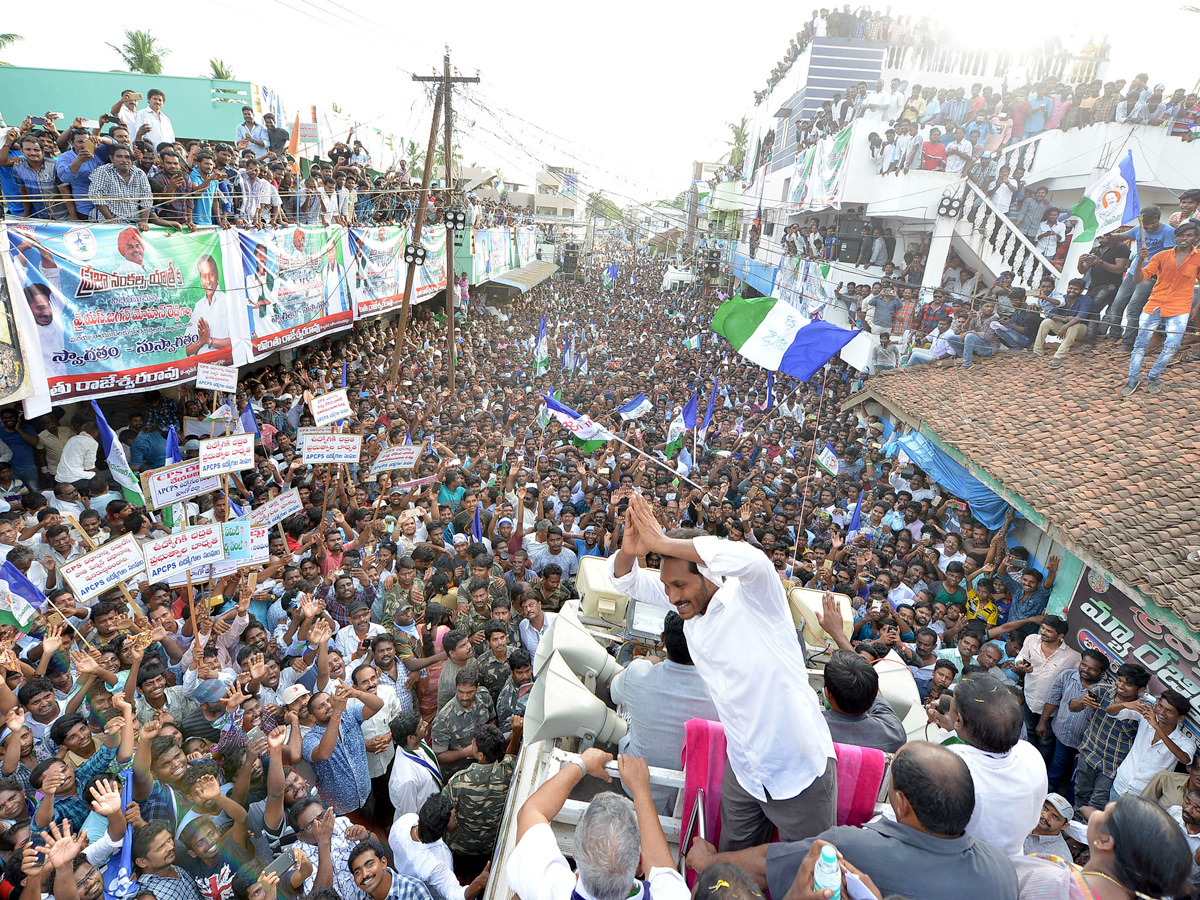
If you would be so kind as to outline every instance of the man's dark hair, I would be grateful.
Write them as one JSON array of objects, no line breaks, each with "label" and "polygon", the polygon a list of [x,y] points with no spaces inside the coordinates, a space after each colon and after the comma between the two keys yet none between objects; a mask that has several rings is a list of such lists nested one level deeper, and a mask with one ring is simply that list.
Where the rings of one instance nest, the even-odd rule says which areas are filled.
[{"label": "man's dark hair", "polygon": [[137,860],[146,858],[150,847],[161,833],[170,831],[169,824],[161,820],[154,820],[133,830],[131,848],[131,855],[135,866],[139,865]]},{"label": "man's dark hair", "polygon": [[1135,685],[1140,688],[1145,688],[1149,683],[1152,674],[1145,667],[1138,663],[1125,663],[1118,667],[1116,674],[1116,678],[1123,678],[1130,683]]},{"label": "man's dark hair", "polygon": [[1080,653],[1081,657],[1093,659],[1100,663],[1102,676],[1108,672],[1111,664],[1110,659],[1102,652],[1094,648],[1088,647],[1083,649]]},{"label": "man's dark hair", "polygon": [[532,656],[522,646],[509,652],[508,663],[511,672],[516,670],[532,666]]},{"label": "man's dark hair", "polygon": [[1171,706],[1177,710],[1181,716],[1187,716],[1192,707],[1190,700],[1179,692],[1173,689],[1168,688],[1163,690],[1159,697],[1159,702],[1165,703]]},{"label": "man's dark hair", "polygon": [[389,728],[394,742],[402,748],[406,745],[409,737],[417,734],[421,721],[419,712],[415,710],[410,710],[401,713],[389,722]]},{"label": "man's dark hair", "polygon": [[51,725],[49,732],[50,739],[56,745],[61,747],[68,733],[77,725],[86,722],[86,718],[82,714],[75,713],[61,716]]},{"label": "man's dark hair", "polygon": [[448,826],[453,808],[453,804],[447,796],[440,792],[432,793],[425,801],[418,812],[417,834],[419,839],[422,843],[432,843],[443,837]]},{"label": "man's dark hair", "polygon": [[824,670],[824,684],[838,710],[849,716],[861,716],[872,706],[878,694],[878,676],[873,666],[852,650],[841,649],[833,653]]},{"label": "man's dark hair", "polygon": [[891,788],[905,796],[922,827],[937,835],[951,837],[963,834],[974,810],[975,794],[972,777],[966,763],[958,756],[945,748],[924,742],[913,742],[901,749],[894,758],[891,768]]},{"label": "man's dark hair", "polygon": [[1046,615],[1043,620],[1043,624],[1050,625],[1060,635],[1067,633],[1068,629],[1067,623],[1065,619],[1059,616],[1053,615]]},{"label": "man's dark hair", "polygon": [[475,733],[475,743],[477,748],[484,756],[486,763],[491,764],[503,759],[505,754],[506,742],[502,733],[497,726],[488,724],[478,728]]},{"label": "man's dark hair", "polygon": [[460,645],[463,640],[467,640],[470,636],[464,631],[456,628],[446,633],[442,641],[442,647],[448,653],[454,650]]},{"label": "man's dark hair", "polygon": [[668,659],[676,664],[690,666],[694,665],[683,630],[684,622],[677,612],[670,610],[664,620],[662,638]]},{"label": "man's dark hair", "polygon": [[457,673],[455,677],[455,684],[456,688],[462,686],[478,686],[480,682],[478,671],[474,669],[464,668]]},{"label": "man's dark hair", "polygon": [[19,705],[24,708],[28,708],[30,701],[36,696],[44,692],[54,692],[54,687],[52,683],[48,678],[42,677],[35,677],[20,687],[17,694]]},{"label": "man's dark hair", "polygon": [[987,753],[1007,753],[1020,740],[1023,723],[1023,716],[1020,703],[1006,688],[988,679],[973,679],[961,683],[955,691],[954,706],[957,715],[962,721],[960,736],[970,744]]},{"label": "man's dark hair", "polygon": [[553,575],[563,576],[563,572],[562,567],[555,563],[549,563],[543,567],[541,574],[543,578]]},{"label": "man's dark hair", "polygon": [[489,619],[485,626],[484,630],[485,640],[490,641],[491,636],[496,633],[507,635],[507,627],[497,619]]},{"label": "man's dark hair", "polygon": [[315,796],[307,795],[297,800],[288,810],[288,816],[289,824],[293,830],[298,832],[301,830],[298,825],[299,818],[308,807],[315,804],[321,807],[322,811],[326,808],[325,803]]},{"label": "man's dark hair", "polygon": [[938,659],[934,665],[934,673],[939,669],[946,668],[950,669],[956,676],[958,672],[958,667],[951,661],[947,659]]},{"label": "man's dark hair", "polygon": [[352,871],[355,862],[357,858],[365,853],[370,852],[375,853],[380,860],[386,861],[387,858],[383,847],[374,837],[364,839],[354,846],[349,855],[347,861],[347,868]]}]

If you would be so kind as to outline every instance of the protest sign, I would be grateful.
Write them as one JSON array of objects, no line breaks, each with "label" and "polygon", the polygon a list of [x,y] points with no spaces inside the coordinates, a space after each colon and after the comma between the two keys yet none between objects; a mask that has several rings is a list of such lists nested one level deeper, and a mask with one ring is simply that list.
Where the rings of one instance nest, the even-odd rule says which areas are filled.
[{"label": "protest sign", "polygon": [[245,519],[240,519],[221,524],[223,550],[225,559],[233,561],[244,561],[249,559],[251,550],[250,545],[250,521]]},{"label": "protest sign", "polygon": [[152,507],[160,509],[212,491],[219,490],[221,480],[216,476],[201,476],[199,459],[191,460],[142,473],[141,478],[143,493],[149,500]]},{"label": "protest sign", "polygon": [[199,461],[200,475],[205,476],[248,470],[254,468],[254,453],[255,435],[251,433],[242,433],[200,441]]},{"label": "protest sign", "polygon": [[393,446],[382,451],[371,466],[371,474],[377,474],[385,471],[411,469],[424,449],[424,444]]},{"label": "protest sign", "polygon": [[303,462],[307,465],[330,464],[356,464],[361,454],[362,435],[334,433],[321,435],[315,434],[307,436],[303,449]]},{"label": "protest sign", "polygon": [[79,601],[84,602],[133,577],[146,567],[141,549],[133,534],[126,535],[61,566],[59,570]]},{"label": "protest sign", "polygon": [[217,419],[205,419],[185,417],[183,421],[184,425],[184,439],[218,437],[233,432],[233,420],[221,418]]},{"label": "protest sign", "polygon": [[273,526],[292,515],[304,511],[299,495],[298,490],[293,488],[271,499],[251,512],[251,521],[254,525]]},{"label": "protest sign", "polygon": [[238,378],[238,371],[236,367],[202,363],[197,366],[197,376],[195,384],[196,389],[208,389],[226,393],[236,393]]},{"label": "protest sign", "polygon": [[167,579],[178,573],[185,573],[189,570],[208,565],[224,558],[224,548],[221,523],[213,523],[195,527],[145,543],[142,547],[148,580],[152,583]]},{"label": "protest sign", "polygon": [[250,525],[249,530],[249,551],[246,558],[239,560],[232,560],[227,557],[224,561],[213,563],[211,569],[211,577],[215,579],[223,578],[235,572],[241,567],[264,564],[270,561],[269,546],[269,534],[270,530],[268,526]]},{"label": "protest sign", "polygon": [[430,484],[437,480],[436,476],[429,476],[422,478],[405,482],[393,483],[391,487],[391,491],[406,491],[412,488]]},{"label": "protest sign", "polygon": [[310,403],[310,409],[314,419],[314,423],[318,426],[328,425],[351,416],[352,412],[348,401],[347,390],[343,388],[332,392],[313,397]]}]

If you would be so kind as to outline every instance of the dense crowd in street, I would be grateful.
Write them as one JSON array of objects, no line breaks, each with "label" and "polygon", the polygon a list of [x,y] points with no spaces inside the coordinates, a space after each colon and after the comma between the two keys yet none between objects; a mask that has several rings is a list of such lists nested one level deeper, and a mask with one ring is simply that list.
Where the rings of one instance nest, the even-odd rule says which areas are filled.
[{"label": "dense crowd in street", "polygon": [[[538,643],[575,588],[581,557],[604,557],[620,590],[678,611],[664,625],[665,662],[635,661],[613,691],[632,726],[620,773],[633,802],[604,791],[577,827],[580,895],[615,900],[628,896],[641,851],[654,894],[684,896],[656,816],[671,801],[649,788],[644,764],[677,768],[687,719],[720,720],[729,743],[719,847],[696,841],[688,861],[717,887],[809,898],[823,842],[833,843],[876,896],[958,897],[965,883],[983,897],[1058,897],[1181,896],[1191,889],[1191,850],[1200,847],[1200,758],[1181,722],[1190,704],[1173,690],[1147,697],[1148,671],[1066,646],[1064,619],[1047,613],[1058,561],[1037,559],[1010,538],[1011,519],[989,530],[962,499],[884,454],[882,422],[841,408],[858,376],[836,359],[807,383],[767,379],[710,330],[713,301],[659,290],[664,266],[634,253],[589,262],[584,283],[546,282],[507,307],[468,306],[458,318],[452,390],[446,323],[418,309],[398,350],[390,321],[359,322],[351,332],[298,349],[294,360],[241,371],[230,414],[260,430],[255,466],[186,505],[192,521],[229,522],[294,488],[304,508],[271,530],[269,563],[191,587],[140,581],[81,603],[59,570],[89,549],[131,534],[141,543],[168,531],[160,514],[130,505],[97,460],[97,426],[85,412],[26,423],[12,407],[0,412],[0,546],[11,591],[18,571],[44,599],[28,633],[0,624],[0,710],[4,715],[1,856],[9,889],[53,894],[56,900],[99,900],[109,859],[127,851],[137,892],[168,900],[474,898],[485,889],[523,730]],[[605,778],[606,753],[594,748],[547,782],[521,809],[507,881],[524,900],[563,898],[575,884],[546,824],[584,774]],[[186,389],[177,399],[152,393],[104,405],[127,457],[145,472],[166,464],[184,418],[212,408],[209,392]],[[886,816],[860,829],[835,828],[833,743],[893,752]],[[297,429],[313,423],[305,397],[337,387],[344,371],[355,414],[344,425],[366,441],[358,466],[307,466],[297,446]],[[809,690],[783,592],[795,584],[827,592],[822,623],[839,648],[824,666],[824,695]],[[927,705],[931,743],[912,742],[880,692],[873,660],[903,659]],[[539,413],[539,392],[602,423],[622,439],[587,451]],[[668,428],[692,394],[713,408],[667,459]],[[377,453],[407,440],[424,449],[414,471],[370,473]],[[534,376],[533,343],[545,315],[550,370]],[[837,595],[853,610],[851,628],[841,626]],[[555,356],[570,337],[574,365]],[[813,461],[829,443],[837,463]],[[772,823],[783,842],[762,843]]]}]

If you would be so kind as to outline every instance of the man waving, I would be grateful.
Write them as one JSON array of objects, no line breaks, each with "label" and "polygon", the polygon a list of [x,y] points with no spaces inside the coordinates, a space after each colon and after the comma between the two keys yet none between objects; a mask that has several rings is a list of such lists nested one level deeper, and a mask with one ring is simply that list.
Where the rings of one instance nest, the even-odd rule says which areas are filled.
[{"label": "man waving", "polygon": [[[705,681],[725,729],[728,757],[723,784],[721,849],[740,849],[764,842],[773,823],[785,842],[810,837],[836,823],[836,768],[832,740],[811,687],[783,588],[768,556],[746,543],[725,541],[696,529],[680,529],[664,534],[647,500],[637,493],[630,499],[621,549],[610,559],[614,586],[635,599],[661,606],[672,605],[684,621],[684,632],[696,669]],[[636,560],[650,551],[662,556],[659,578],[640,569]]]}]

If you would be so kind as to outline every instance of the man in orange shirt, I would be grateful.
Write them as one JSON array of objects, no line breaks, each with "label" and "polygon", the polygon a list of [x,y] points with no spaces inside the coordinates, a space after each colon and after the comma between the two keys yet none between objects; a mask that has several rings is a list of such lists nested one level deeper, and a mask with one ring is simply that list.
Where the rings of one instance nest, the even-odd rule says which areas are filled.
[{"label": "man in orange shirt", "polygon": [[1153,335],[1162,322],[1166,336],[1164,347],[1146,378],[1148,391],[1153,394],[1160,392],[1159,377],[1180,346],[1191,309],[1195,285],[1200,277],[1200,252],[1196,246],[1200,231],[1200,223],[1185,221],[1175,231],[1176,247],[1159,252],[1147,263],[1148,251],[1143,247],[1139,252],[1134,272],[1134,282],[1139,283],[1146,277],[1157,275],[1158,279],[1138,321],[1138,333],[1132,355],[1127,383],[1120,393],[1122,397],[1127,397],[1137,390],[1144,357]]}]

